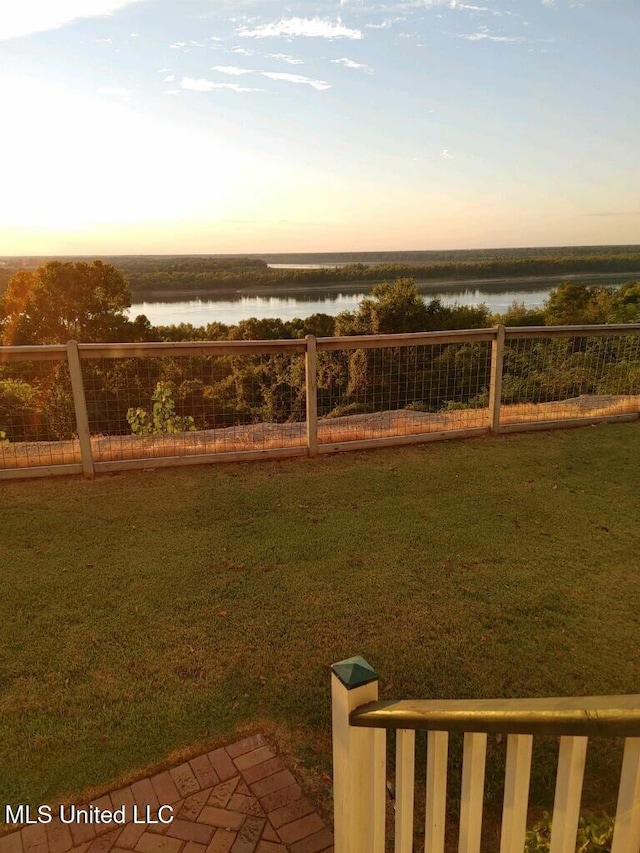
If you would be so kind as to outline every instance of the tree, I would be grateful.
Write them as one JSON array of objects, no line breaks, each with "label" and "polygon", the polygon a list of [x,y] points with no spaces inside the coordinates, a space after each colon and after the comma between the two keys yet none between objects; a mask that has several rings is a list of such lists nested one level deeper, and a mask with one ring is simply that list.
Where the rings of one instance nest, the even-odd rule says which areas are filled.
[{"label": "tree", "polygon": [[259,319],[254,317],[243,320],[240,320],[238,324],[230,328],[229,338],[232,340],[269,340],[286,339],[292,337],[284,321],[279,318],[263,318]]},{"label": "tree", "polygon": [[564,281],[554,290],[544,304],[545,319],[547,325],[576,325],[606,323],[608,316],[611,291],[599,286],[589,286],[568,281]]},{"label": "tree", "polygon": [[389,282],[383,282],[372,288],[371,295],[362,300],[356,313],[344,312],[337,317],[335,331],[337,335],[401,333],[424,331],[428,326],[428,310],[413,279],[404,278]]},{"label": "tree", "polygon": [[46,344],[65,343],[71,339],[87,342],[126,340],[136,337],[136,326],[130,323],[124,312],[132,304],[129,284],[114,266],[97,261],[92,263],[52,261],[33,270],[21,270],[12,277],[0,306],[0,339],[4,345]]},{"label": "tree", "polygon": [[491,321],[496,324],[500,323],[506,326],[514,327],[533,326],[545,326],[545,313],[542,309],[532,308],[527,308],[523,302],[519,302],[514,300],[503,314],[494,314]]},{"label": "tree", "polygon": [[608,313],[607,322],[614,323],[635,323],[640,322],[640,281],[631,281],[612,291],[609,314]]}]

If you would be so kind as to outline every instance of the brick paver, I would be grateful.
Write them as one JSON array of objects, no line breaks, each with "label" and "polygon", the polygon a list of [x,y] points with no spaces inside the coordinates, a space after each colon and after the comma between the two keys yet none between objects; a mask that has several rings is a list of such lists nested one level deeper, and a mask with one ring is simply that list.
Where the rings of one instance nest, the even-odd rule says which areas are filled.
[{"label": "brick paver", "polygon": [[95,800],[91,806],[111,811],[124,806],[125,823],[63,824],[56,818],[49,824],[24,827],[0,838],[0,853],[333,853],[333,839],[329,829],[304,796],[302,790],[274,748],[260,735],[254,735],[226,747],[217,749]]},{"label": "brick paver", "polygon": [[151,778],[151,783],[159,802],[163,804],[173,804],[178,801],[181,797],[169,772],[166,771]]},{"label": "brick paver", "polygon": [[199,785],[203,788],[211,787],[220,782],[220,780],[207,755],[203,755],[193,759],[189,763],[191,768],[198,781]]}]

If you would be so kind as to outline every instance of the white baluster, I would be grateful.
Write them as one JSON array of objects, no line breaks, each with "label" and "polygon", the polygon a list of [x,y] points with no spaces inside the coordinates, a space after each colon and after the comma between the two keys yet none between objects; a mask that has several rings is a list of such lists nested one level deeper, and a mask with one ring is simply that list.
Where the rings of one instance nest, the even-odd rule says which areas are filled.
[{"label": "white baluster", "polygon": [[398,729],[396,733],[396,805],[395,828],[395,853],[412,853],[413,849],[414,780],[415,774],[415,731]]},{"label": "white baluster", "polygon": [[525,840],[533,739],[532,735],[509,735],[507,745],[507,752],[503,814],[502,819],[500,853],[523,853]]},{"label": "white baluster", "polygon": [[465,733],[464,738],[462,781],[459,845],[459,853],[480,853],[486,755],[487,733]]},{"label": "white baluster", "polygon": [[550,853],[574,853],[576,844],[587,743],[588,737],[561,737],[551,834]]},{"label": "white baluster", "polygon": [[446,814],[447,776],[448,732],[429,731],[427,739],[426,799],[425,830],[425,853],[444,853]]}]

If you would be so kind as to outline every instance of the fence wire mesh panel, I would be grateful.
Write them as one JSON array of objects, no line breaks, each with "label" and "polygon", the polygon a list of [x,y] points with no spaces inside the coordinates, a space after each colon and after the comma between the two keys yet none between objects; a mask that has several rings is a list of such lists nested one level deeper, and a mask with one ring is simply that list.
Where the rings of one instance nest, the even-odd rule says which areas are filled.
[{"label": "fence wire mesh panel", "polygon": [[0,364],[0,469],[27,468],[71,464],[80,462],[80,447],[76,437],[76,422],[69,370],[66,360],[49,360],[45,361],[14,361]]},{"label": "fence wire mesh panel", "polygon": [[587,419],[640,412],[640,334],[601,336],[583,335],[567,337],[533,337],[511,338],[505,342],[503,362],[501,424],[531,423],[582,418]]},{"label": "fence wire mesh panel", "polygon": [[[508,329],[503,347],[501,330],[473,330],[411,335],[321,338],[316,341],[237,341],[160,344],[79,344],[0,348],[0,474],[21,477],[27,469],[40,469],[40,473],[79,473],[68,466],[78,466],[91,477],[94,464],[137,466],[140,460],[165,458],[164,464],[179,464],[178,458],[244,453],[297,455],[351,442],[378,440],[390,444],[496,429],[500,396],[500,426],[507,430],[608,417],[635,417],[640,411],[640,326]],[[307,400],[307,374],[314,390],[311,402]]]},{"label": "fence wire mesh panel", "polygon": [[244,355],[177,356],[83,359],[82,368],[94,460],[98,462],[261,450],[302,446],[306,443],[304,355],[295,353],[256,354]]},{"label": "fence wire mesh panel", "polygon": [[343,350],[319,351],[318,356],[318,439],[321,444],[487,427],[491,360],[491,342],[470,342]]}]

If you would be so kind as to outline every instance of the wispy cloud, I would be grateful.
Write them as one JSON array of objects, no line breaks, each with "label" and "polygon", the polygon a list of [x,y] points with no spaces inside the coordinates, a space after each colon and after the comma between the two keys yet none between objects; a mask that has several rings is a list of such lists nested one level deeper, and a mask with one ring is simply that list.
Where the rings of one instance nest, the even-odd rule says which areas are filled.
[{"label": "wispy cloud", "polygon": [[452,9],[452,3],[455,3],[455,0],[408,0],[399,4],[393,8],[404,9],[429,8],[439,6],[448,6]]},{"label": "wispy cloud", "polygon": [[387,19],[379,23],[369,23],[365,24],[365,28],[374,29],[379,29],[383,30],[389,28],[395,23],[403,21],[405,19],[398,17],[394,17],[396,18]]},{"label": "wispy cloud", "polygon": [[441,153],[440,157],[447,159],[453,159],[453,157],[451,154],[449,149],[445,148]]},{"label": "wispy cloud", "polygon": [[356,62],[348,58],[341,58],[332,60],[330,61],[335,64],[339,64],[345,67],[353,69],[360,69],[372,74],[373,70],[370,66]]},{"label": "wispy cloud", "polygon": [[525,38],[518,36],[499,36],[491,34],[485,30],[481,30],[471,34],[461,35],[458,37],[471,41],[475,41],[488,40],[493,42],[512,43],[521,43],[525,42]]},{"label": "wispy cloud", "polygon": [[281,53],[277,54],[266,54],[267,58],[270,58],[280,60],[292,65],[297,65],[304,64],[303,60],[284,54]]},{"label": "wispy cloud", "polygon": [[481,6],[476,4],[460,2],[460,0],[404,0],[393,7],[394,10],[408,10],[422,8],[426,8],[445,7],[451,10],[488,13],[496,16],[507,15],[514,15],[515,13],[509,11],[496,9],[485,5]]},{"label": "wispy cloud", "polygon": [[291,17],[293,18],[283,18],[278,21],[252,28],[244,26],[237,29],[236,34],[241,37],[248,38],[259,38],[282,37],[290,38],[299,37],[318,37],[330,39],[344,38],[353,39],[362,39],[362,34],[360,30],[350,28],[344,25],[339,18],[335,23],[318,17],[310,18]]},{"label": "wispy cloud", "polygon": [[163,82],[173,82],[176,80],[176,76],[174,75],[167,75],[163,80]]},{"label": "wispy cloud", "polygon": [[181,88],[187,90],[205,92],[216,90],[228,90],[241,93],[258,92],[263,90],[257,88],[245,87],[235,83],[219,83],[202,78],[196,78],[184,77],[181,82]]},{"label": "wispy cloud", "polygon": [[486,6],[481,6],[462,3],[457,0],[450,0],[449,6],[452,9],[464,11],[487,13],[491,14],[495,16],[499,16],[503,13],[499,11]]},{"label": "wispy cloud", "polygon": [[77,19],[111,15],[123,8],[141,0],[44,0],[23,0],[11,3],[5,0],[3,12],[0,16],[0,40],[5,40],[62,27]]},{"label": "wispy cloud", "polygon": [[293,74],[281,72],[274,72],[262,71],[261,74],[270,79],[299,84],[306,84],[319,91],[325,90],[331,88],[331,84],[325,81],[311,79],[302,75]]},{"label": "wispy cloud", "polygon": [[221,73],[233,76],[239,76],[251,73],[251,70],[247,69],[240,68],[235,66],[224,66],[218,65],[211,68],[211,70],[217,71]]},{"label": "wispy cloud", "polygon": [[[284,72],[246,69],[233,66],[215,66],[210,70],[233,76],[239,76],[249,74],[256,74],[272,80],[307,85],[319,91],[331,88],[331,84],[326,81],[313,79],[303,75]],[[199,91],[210,91],[217,88],[229,88],[235,91],[263,91],[239,86],[238,84],[218,83],[202,78],[184,78],[181,87]]]},{"label": "wispy cloud", "polygon": [[231,52],[242,55],[249,56],[253,55],[255,51],[241,47],[235,47],[231,49]]}]

